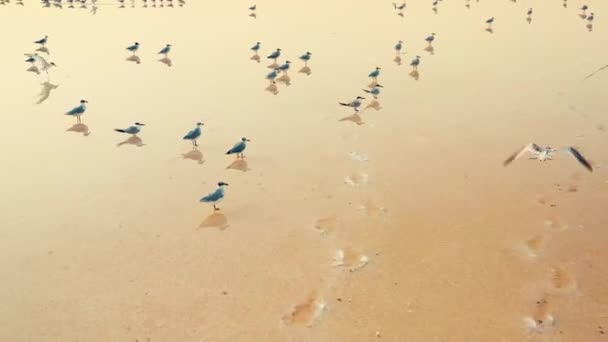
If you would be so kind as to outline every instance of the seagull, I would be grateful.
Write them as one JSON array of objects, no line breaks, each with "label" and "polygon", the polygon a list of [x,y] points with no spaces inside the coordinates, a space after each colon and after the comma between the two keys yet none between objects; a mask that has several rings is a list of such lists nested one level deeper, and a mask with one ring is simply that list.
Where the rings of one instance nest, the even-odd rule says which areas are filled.
[{"label": "seagull", "polygon": [[402,4],[398,5],[395,3],[393,3],[394,8],[395,10],[399,10],[401,11],[405,9],[406,8],[406,4],[404,1]]},{"label": "seagull", "polygon": [[374,79],[375,80],[376,80],[380,73],[380,67],[376,67],[374,71],[373,71],[367,76]]},{"label": "seagull", "polygon": [[138,136],[136,135],[141,131],[141,127],[145,126],[143,123],[135,122],[133,125],[125,129],[114,129],[114,131],[122,133],[130,134],[134,136]]},{"label": "seagull", "polygon": [[583,13],[584,15],[586,11],[589,7],[586,5],[584,5],[579,9],[583,11]]},{"label": "seagull", "polygon": [[247,145],[246,143],[252,141],[244,137],[239,142],[234,145],[231,149],[226,152],[226,155],[235,154],[236,154],[238,159],[239,155],[243,159],[244,157],[243,151],[246,149]]},{"label": "seagull", "polygon": [[416,56],[416,58],[411,61],[410,65],[416,69],[417,69],[417,68],[420,63],[420,56]]},{"label": "seagull", "polygon": [[529,10],[527,12],[527,16],[530,17],[532,15],[533,11],[532,7],[531,9],[530,7]]},{"label": "seagull", "polygon": [[288,72],[286,71],[290,68],[290,64],[291,62],[287,60],[285,63],[277,68],[278,70],[284,72]]},{"label": "seagull", "polygon": [[32,54],[29,58],[24,61],[32,64],[34,64],[37,60],[37,54]]},{"label": "seagull", "polygon": [[215,205],[224,199],[225,195],[225,186],[226,186],[230,185],[224,182],[220,182],[217,184],[218,188],[213,192],[203,197],[199,200],[199,202],[208,203],[212,203],[214,208],[214,211],[218,211],[221,209]]},{"label": "seagull", "polygon": [[378,84],[370,90],[364,89],[363,90],[364,92],[372,94],[375,100],[380,93],[380,88],[383,88],[383,86],[379,84]]},{"label": "seagull", "polygon": [[536,156],[529,159],[536,159],[540,161],[552,160],[551,154],[561,151],[566,152],[576,159],[579,163],[589,171],[592,172],[593,170],[592,166],[578,150],[573,147],[569,146],[565,147],[560,150],[549,147],[542,147],[534,143],[530,143],[522,148],[518,151],[513,154],[507,159],[503,162],[504,166],[508,166],[510,163],[519,158],[527,152],[534,154]]},{"label": "seagull", "polygon": [[274,81],[278,75],[279,69],[275,69],[271,72],[268,74],[267,74],[266,78],[271,81]]},{"label": "seagull", "polygon": [[299,59],[305,62],[306,64],[311,58],[311,54],[310,52],[306,52],[306,53],[300,56]]},{"label": "seagull", "polygon": [[400,54],[403,44],[403,43],[400,39],[396,45],[395,45],[394,49],[396,50],[397,54]]},{"label": "seagull", "polygon": [[43,46],[47,43],[48,39],[48,35],[45,35],[45,37],[41,39],[34,42],[35,44],[39,44]]},{"label": "seagull", "polygon": [[435,33],[432,33],[432,34],[426,37],[425,40],[426,41],[430,44],[429,45],[434,41],[435,37]]},{"label": "seagull", "polygon": [[486,19],[486,23],[490,25],[491,26],[495,19],[493,16],[492,18],[491,18],[487,20]]},{"label": "seagull", "polygon": [[592,11],[588,17],[587,16],[587,21],[590,23],[592,23],[594,19],[594,14]]},{"label": "seagull", "polygon": [[133,52],[134,55],[138,50],[139,48],[139,43],[137,42],[134,43],[134,44],[126,48],[128,51]]},{"label": "seagull", "polygon": [[364,97],[358,96],[356,99],[348,103],[339,102],[340,105],[349,107],[353,108],[357,113],[359,110],[358,108],[361,106],[362,102],[361,100],[365,99]]},{"label": "seagull", "polygon": [[248,8],[250,11],[255,11],[257,9],[257,5],[254,5]]},{"label": "seagull", "polygon": [[158,54],[162,54],[166,56],[165,57],[168,55],[171,50],[172,45],[170,44],[166,44],[166,46],[161,50],[160,51]]},{"label": "seagull", "polygon": [[191,140],[193,145],[194,146],[198,146],[197,141],[198,139],[201,135],[202,131],[201,126],[205,125],[201,122],[197,122],[196,127],[192,130],[187,133],[183,138],[183,140]]},{"label": "seagull", "polygon": [[48,70],[53,67],[56,67],[56,64],[53,62],[49,62],[41,56],[36,54],[25,54],[30,57],[35,57],[38,62],[39,62],[41,67],[40,69],[48,74]]},{"label": "seagull", "polygon": [[85,113],[86,109],[86,105],[85,104],[89,102],[85,100],[81,100],[80,103],[80,105],[76,107],[65,113],[65,115],[75,116],[77,117],[77,121],[80,122],[80,116]]},{"label": "seagull", "polygon": [[260,42],[258,42],[252,47],[251,48],[252,52],[253,51],[257,54],[261,46]]},{"label": "seagull", "polygon": [[276,61],[281,54],[281,49],[279,48],[278,47],[275,51],[268,56],[267,57],[268,59],[272,59]]}]

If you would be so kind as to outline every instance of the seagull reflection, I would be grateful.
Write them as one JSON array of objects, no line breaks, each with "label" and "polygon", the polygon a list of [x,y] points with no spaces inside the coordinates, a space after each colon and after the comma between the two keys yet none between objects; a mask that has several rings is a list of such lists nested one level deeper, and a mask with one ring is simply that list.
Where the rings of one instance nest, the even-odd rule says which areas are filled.
[{"label": "seagull reflection", "polygon": [[66,132],[71,132],[80,133],[84,135],[82,136],[88,136],[91,134],[87,125],[83,123],[77,123],[75,124],[66,130]]},{"label": "seagull reflection", "polygon": [[275,81],[272,81],[272,83],[264,89],[267,91],[273,94],[273,95],[277,95],[279,93],[278,86],[277,86]]},{"label": "seagull reflection", "polygon": [[286,85],[286,86],[290,86],[291,84],[291,80],[290,76],[285,73],[281,76],[282,77],[277,78],[277,81]]},{"label": "seagull reflection", "polygon": [[309,76],[311,75],[312,71],[310,67],[309,66],[305,66],[303,67],[297,72],[305,74]]},{"label": "seagull reflection", "polygon": [[172,61],[169,57],[165,57],[161,59],[158,61],[168,66],[169,67],[173,66],[172,65]]},{"label": "seagull reflection", "polygon": [[217,228],[220,230],[224,230],[229,227],[228,221],[226,217],[223,213],[217,211],[207,217],[200,223],[199,228]]},{"label": "seagull reflection", "polygon": [[409,73],[409,76],[413,78],[417,81],[419,80],[419,72],[417,70],[413,70],[413,71]]},{"label": "seagull reflection", "polygon": [[402,60],[401,56],[397,55],[393,60],[396,64],[400,66],[402,64]]},{"label": "seagull reflection", "polygon": [[47,81],[48,82],[41,83],[42,88],[39,94],[39,98],[36,104],[40,104],[47,100],[50,96],[51,91],[59,87],[59,85],[55,84],[53,84]]},{"label": "seagull reflection", "polygon": [[45,53],[48,55],[50,55],[49,49],[46,46],[43,46],[39,47],[39,48],[34,51],[36,51],[40,52]]},{"label": "seagull reflection", "polygon": [[141,59],[140,57],[136,55],[133,55],[126,58],[126,61],[133,62],[137,63],[135,64],[139,64],[141,63]]},{"label": "seagull reflection", "polygon": [[137,147],[140,147],[145,146],[145,145],[140,137],[136,136],[130,136],[129,138],[117,144],[117,147],[120,147],[124,145],[133,145]]},{"label": "seagull reflection", "polygon": [[363,125],[364,123],[362,120],[361,116],[357,113],[354,113],[354,114],[347,116],[343,118],[339,119],[339,122],[348,121],[350,121],[358,125]]},{"label": "seagull reflection", "polygon": [[429,52],[430,55],[434,55],[434,51],[435,51],[434,47],[432,45],[428,45],[424,50],[428,52]]},{"label": "seagull reflection", "polygon": [[249,171],[251,169],[248,167],[248,163],[246,159],[235,159],[231,164],[226,167],[226,169],[231,169],[240,171],[245,172]]},{"label": "seagull reflection", "polygon": [[382,107],[379,101],[375,99],[374,99],[365,107],[366,109],[371,108],[377,111],[381,110],[382,108]]},{"label": "seagull reflection", "polygon": [[195,161],[199,164],[203,164],[205,162],[203,154],[195,147],[197,146],[193,146],[193,148],[191,151],[182,154],[183,159],[187,159]]},{"label": "seagull reflection", "polygon": [[587,24],[586,27],[590,33],[591,32],[593,31],[593,25],[591,24]]},{"label": "seagull reflection", "polygon": [[33,65],[27,69],[25,70],[28,72],[32,72],[38,75],[40,74],[40,71],[38,67],[34,65]]},{"label": "seagull reflection", "polygon": [[262,62],[261,61],[261,58],[259,54],[257,53],[255,53],[250,59],[257,62],[258,63]]},{"label": "seagull reflection", "polygon": [[494,34],[494,30],[490,27],[489,27],[484,30],[492,34],[493,32]]}]

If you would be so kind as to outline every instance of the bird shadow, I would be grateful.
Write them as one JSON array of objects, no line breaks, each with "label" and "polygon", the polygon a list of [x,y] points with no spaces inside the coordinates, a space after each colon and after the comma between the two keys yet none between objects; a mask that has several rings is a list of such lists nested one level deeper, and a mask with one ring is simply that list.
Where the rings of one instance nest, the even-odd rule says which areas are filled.
[{"label": "bird shadow", "polygon": [[66,130],[66,132],[72,132],[81,134],[84,136],[89,136],[90,134],[89,128],[86,124],[82,123],[76,123]]},{"label": "bird shadow", "polygon": [[229,224],[227,218],[223,213],[217,211],[208,216],[199,224],[199,228],[217,228],[220,230],[224,230],[229,227]]},{"label": "bird shadow", "polygon": [[248,15],[250,16],[248,17],[251,17],[255,19],[256,17],[257,19],[257,14],[256,13],[252,13]]},{"label": "bird shadow", "polygon": [[424,50],[424,51],[429,52],[430,55],[434,55],[435,50],[433,46],[432,45],[428,45]]},{"label": "bird shadow", "polygon": [[374,99],[365,107],[366,109],[369,108],[373,109],[377,111],[381,110],[382,108],[382,107],[379,101],[375,99]]},{"label": "bird shadow", "polygon": [[590,33],[591,32],[593,31],[593,25],[591,24],[587,24],[586,27]]},{"label": "bird shadow", "polygon": [[38,75],[40,74],[40,71],[38,67],[36,66],[32,66],[25,70],[28,72],[32,72]]},{"label": "bird shadow", "polygon": [[402,12],[398,12],[397,15],[398,16],[402,18],[404,18],[404,13]]},{"label": "bird shadow", "polygon": [[394,61],[398,66],[402,65],[402,59],[400,55],[398,55],[393,59],[393,63]]},{"label": "bird shadow", "polygon": [[275,70],[273,69],[275,69],[279,67],[279,64],[275,62],[267,66],[267,68]]},{"label": "bird shadow", "polygon": [[432,9],[434,13],[434,14],[438,14],[438,10],[437,7],[433,7]]},{"label": "bird shadow", "polygon": [[526,20],[526,21],[529,25],[530,23],[531,25],[532,19],[531,17],[527,17]]},{"label": "bird shadow", "polygon": [[349,121],[354,123],[358,125],[363,125],[364,123],[359,113],[355,113],[348,116],[342,118],[338,120],[340,122]]},{"label": "bird shadow", "polygon": [[36,103],[36,104],[40,104],[47,100],[50,97],[51,91],[59,87],[59,85],[57,84],[53,84],[47,81],[41,84],[42,87],[41,90],[39,94],[39,99]]},{"label": "bird shadow", "polygon": [[249,58],[251,59],[249,60],[252,60],[258,63],[262,62],[261,61],[261,58],[259,54],[255,53],[257,54],[255,54]]},{"label": "bird shadow", "polygon": [[170,58],[166,57],[163,58],[159,60],[158,61],[163,64],[167,65],[169,67],[173,66],[172,65],[172,60]]},{"label": "bird shadow", "polygon": [[124,145],[131,145],[139,147],[145,146],[142,139],[140,137],[136,136],[130,136],[130,137],[123,141],[117,144],[117,147],[120,147]]},{"label": "bird shadow", "polygon": [[587,18],[587,15],[585,14],[580,14],[579,17],[584,20],[585,19]]},{"label": "bird shadow", "polygon": [[139,56],[135,55],[132,55],[127,58],[126,57],[126,61],[133,62],[137,64],[140,64],[141,62],[141,58]]},{"label": "bird shadow", "polygon": [[273,95],[277,95],[279,93],[278,86],[277,87],[276,82],[273,81],[270,85],[265,88],[265,91],[267,91],[273,94]]},{"label": "bird shadow", "polygon": [[199,150],[195,149],[192,149],[191,151],[182,154],[183,159],[187,159],[195,161],[199,164],[203,164],[205,162],[203,154]]},{"label": "bird shadow", "polygon": [[413,71],[409,73],[409,76],[413,78],[417,81],[419,80],[419,72],[416,70],[411,70]]},{"label": "bird shadow", "polygon": [[245,159],[236,159],[230,164],[225,168],[228,169],[236,170],[244,172],[250,171],[247,160]]},{"label": "bird shadow", "polygon": [[47,53],[45,54],[50,55],[49,49],[45,46],[42,46],[35,50],[35,51],[40,52]]},{"label": "bird shadow", "polygon": [[285,73],[283,73],[283,75],[281,77],[277,78],[277,81],[286,85],[286,86],[290,86],[291,84],[291,80],[290,76]]},{"label": "bird shadow", "polygon": [[312,72],[311,68],[309,66],[305,66],[301,68],[298,72],[298,73],[302,73],[308,76],[310,76]]},{"label": "bird shadow", "polygon": [[490,33],[493,34],[494,32],[494,30],[490,27],[489,27],[485,29],[485,31]]}]

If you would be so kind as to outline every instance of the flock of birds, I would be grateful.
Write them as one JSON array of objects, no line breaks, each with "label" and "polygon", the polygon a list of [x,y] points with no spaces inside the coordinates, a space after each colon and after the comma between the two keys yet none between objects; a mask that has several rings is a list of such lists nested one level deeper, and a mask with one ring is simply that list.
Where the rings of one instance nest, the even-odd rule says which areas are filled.
[{"label": "flock of birds", "polygon": [[[41,0],[42,6],[48,8],[54,8],[63,9],[64,7],[70,9],[78,8],[82,9],[86,9],[91,5],[91,13],[96,15],[99,5],[98,0]],[[144,9],[149,7],[148,3],[150,2],[150,7],[154,8],[175,7],[174,0],[141,0],[142,6]],[[118,0],[119,5],[118,8],[127,8],[125,0]],[[183,7],[186,3],[185,0],[175,0],[179,7]],[[25,7],[24,0],[15,0],[14,4]],[[11,3],[11,0],[0,0],[0,5],[6,5]],[[135,8],[136,0],[129,0],[131,8]]]},{"label": "flock of birds", "polygon": [[[530,143],[517,151],[504,161],[505,166],[520,158],[527,153],[533,154],[532,158],[541,161],[551,160],[554,153],[561,152],[566,152],[590,172],[594,170],[589,162],[576,148],[569,146],[559,149],[548,147],[542,147],[534,143]],[[47,61],[39,52],[49,54],[47,46],[49,37],[45,36],[34,43],[40,46],[34,53],[27,53],[25,62],[29,63],[33,66],[27,71],[42,71],[48,74],[49,70],[57,64]],[[266,57],[274,62],[268,67],[273,70],[265,76],[270,82],[276,95],[276,81],[280,74],[286,75],[292,63],[287,59],[283,64],[276,63],[282,55],[282,50],[278,48]],[[224,182],[218,182],[216,190],[201,198],[200,202],[212,204],[215,210],[219,210],[218,204],[225,196],[225,189],[228,184]],[[383,86],[377,82],[381,72],[381,67],[377,67],[367,75],[373,81],[364,92],[377,99]],[[194,151],[198,148],[198,140],[202,134],[203,122],[197,122],[196,127],[183,136],[183,140],[191,141]],[[229,155],[236,155],[237,159],[242,159],[248,143],[252,140],[244,137],[225,153]],[[76,118],[77,123],[81,123],[81,116],[86,113],[88,101],[82,99],[78,105],[64,114]],[[145,124],[137,122],[126,128],[115,129],[116,132],[127,134],[136,137],[140,134]],[[358,95],[354,100],[347,102],[339,102],[339,105],[352,108],[357,114],[365,98]],[[125,49],[132,54],[127,60],[139,62],[138,53],[140,49],[140,42],[136,42]],[[308,63],[311,59],[313,53],[307,52],[298,57],[305,65],[299,72],[310,74]],[[413,77],[417,79],[417,69],[421,62],[421,57],[417,55],[410,61]],[[258,42],[249,49],[254,52],[253,60],[260,62],[261,43]],[[436,37],[436,33],[432,33],[424,39],[428,44],[426,50],[432,53],[433,49],[432,45]],[[586,14],[589,7],[585,5],[579,9],[583,11],[581,15],[591,23],[594,18],[594,13]],[[172,47],[170,43],[157,52],[167,59]],[[394,47],[399,60],[404,45],[403,41],[398,41]],[[399,5],[393,3],[394,8],[401,16],[406,6],[405,2]],[[491,31],[496,18],[492,17],[485,22],[489,25],[487,30]],[[256,17],[257,6],[248,7],[251,16]],[[88,0],[67,0],[68,3],[79,2],[85,4]],[[527,18],[531,19],[533,11],[531,7],[527,12]],[[63,0],[53,0],[56,3],[61,4]],[[435,9],[440,0],[433,3]],[[51,0],[43,0],[43,3],[49,3]],[[6,3],[11,0],[1,0]],[[90,0],[95,4],[96,0]],[[124,0],[118,1],[124,4]],[[148,0],[142,0],[145,4]],[[165,0],[169,3],[173,0]]]}]

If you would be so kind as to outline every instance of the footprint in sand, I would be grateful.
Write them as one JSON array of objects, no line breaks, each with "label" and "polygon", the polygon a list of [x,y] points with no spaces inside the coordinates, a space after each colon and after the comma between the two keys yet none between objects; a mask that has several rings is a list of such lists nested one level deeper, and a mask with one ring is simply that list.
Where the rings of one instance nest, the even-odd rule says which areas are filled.
[{"label": "footprint in sand", "polygon": [[544,225],[554,231],[563,231],[569,229],[568,225],[563,223],[561,220],[554,216],[553,216],[544,220]]},{"label": "footprint in sand", "polygon": [[563,192],[573,193],[578,191],[578,186],[574,184],[572,184],[566,185],[557,183],[553,185],[555,186],[555,187],[558,191]]},{"label": "footprint in sand", "polygon": [[290,312],[283,316],[282,320],[285,324],[289,325],[312,326],[314,323],[321,315],[326,306],[326,302],[322,298],[318,298],[316,294],[313,293],[308,299],[301,303],[296,305],[292,308]]},{"label": "footprint in sand", "polygon": [[362,173],[356,173],[346,177],[344,180],[345,184],[352,186],[358,186],[367,184],[369,178],[368,174]]},{"label": "footprint in sand", "polygon": [[569,273],[566,269],[560,266],[553,266],[550,270],[549,278],[551,290],[558,293],[566,293],[571,292],[577,289],[577,282],[573,275]]},{"label": "footprint in sand", "polygon": [[537,333],[541,334],[545,332],[556,324],[555,318],[551,313],[549,303],[546,298],[542,298],[542,299],[536,302],[534,307],[532,316],[527,316],[523,318],[523,322],[526,329],[529,333]]},{"label": "footprint in sand", "polygon": [[539,205],[544,206],[551,207],[555,207],[557,206],[557,202],[550,196],[545,195],[541,195],[539,196],[538,196],[536,201]]},{"label": "footprint in sand", "polygon": [[313,226],[316,230],[323,234],[330,233],[334,231],[335,231],[338,226],[339,221],[337,217],[335,216],[330,216],[324,218],[318,219],[314,221]]},{"label": "footprint in sand", "polygon": [[368,256],[358,252],[350,248],[345,248],[337,250],[334,256],[334,261],[332,265],[336,267],[343,267],[348,268],[349,272],[354,272],[364,267],[368,264],[370,260]]},{"label": "footprint in sand", "polygon": [[377,204],[370,200],[369,199],[366,203],[362,204],[359,206],[359,210],[364,212],[367,216],[379,216],[386,213],[387,209]]},{"label": "footprint in sand", "polygon": [[546,238],[542,235],[539,234],[532,237],[525,241],[523,246],[525,255],[531,258],[536,258],[543,250],[546,243]]}]

